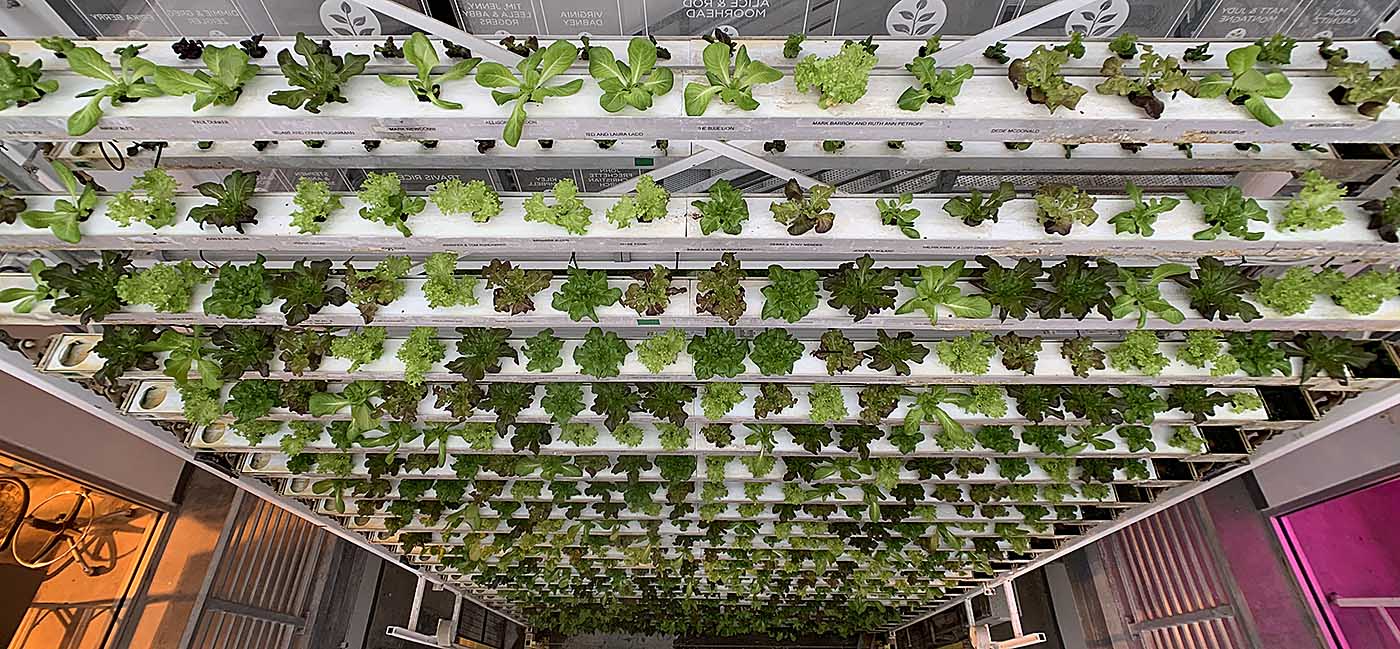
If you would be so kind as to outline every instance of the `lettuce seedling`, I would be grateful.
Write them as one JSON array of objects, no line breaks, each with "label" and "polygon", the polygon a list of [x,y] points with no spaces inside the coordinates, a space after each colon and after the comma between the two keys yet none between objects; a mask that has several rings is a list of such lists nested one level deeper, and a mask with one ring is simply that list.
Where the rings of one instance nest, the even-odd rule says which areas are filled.
[{"label": "lettuce seedling", "polygon": [[388,305],[403,295],[406,289],[403,280],[412,266],[412,260],[405,256],[388,256],[381,261],[371,270],[365,271],[357,269],[347,261],[345,268],[344,281],[349,301],[355,304],[365,323],[372,322],[380,307]]},{"label": "lettuce seedling", "polygon": [[115,251],[102,251],[99,261],[87,263],[77,267],[67,262],[42,270],[39,277],[52,288],[55,298],[50,310],[60,315],[79,316],[80,324],[85,325],[94,320],[100,321],[121,308],[121,302],[116,290],[119,280],[130,273],[131,261],[129,256]]},{"label": "lettuce seedling", "polygon": [[26,226],[36,229],[49,229],[56,238],[67,243],[76,244],[81,240],[80,224],[88,219],[95,209],[98,198],[94,186],[86,181],[80,182],[76,175],[63,163],[55,161],[52,165],[53,170],[68,193],[68,198],[56,199],[52,210],[27,210],[19,214],[19,218]]},{"label": "lettuce seedling", "polygon": [[1349,370],[1360,370],[1372,364],[1377,358],[1376,354],[1363,348],[1361,342],[1341,337],[1329,336],[1315,332],[1296,335],[1292,342],[1285,345],[1284,350],[1291,356],[1301,357],[1303,361],[1300,380],[1307,381],[1322,372],[1329,376],[1345,382],[1350,375]]},{"label": "lettuce seedling", "polygon": [[[118,193],[108,202],[106,216],[124,228],[135,222],[141,222],[152,228],[158,228],[173,225],[179,220],[174,199],[178,186],[176,180],[162,169],[154,168],[146,171],[132,180],[131,186],[125,191]],[[144,198],[138,198],[136,192],[143,192]]]},{"label": "lettuce seedling", "polygon": [[143,345],[143,351],[152,352],[164,352],[168,354],[163,366],[163,372],[178,384],[191,383],[190,372],[197,372],[199,385],[211,390],[219,388],[221,384],[221,369],[213,359],[215,349],[204,336],[202,326],[194,326],[190,335],[181,334],[172,330],[165,330],[156,341]]},{"label": "lettuce seedling", "polygon": [[155,69],[154,82],[161,91],[172,96],[194,95],[193,111],[197,111],[207,106],[233,106],[240,97],[244,85],[258,74],[259,67],[250,63],[248,54],[234,46],[214,47],[204,47],[200,57],[208,70],[198,70],[192,73],[174,67],[160,66]]},{"label": "lettuce seedling", "polygon": [[409,217],[420,213],[426,208],[426,200],[421,197],[411,196],[403,189],[398,173],[387,173],[369,172],[362,183],[357,196],[365,205],[358,210],[361,218],[394,227],[405,237],[410,237],[412,233],[406,222]]},{"label": "lettuce seedling", "polygon": [[785,201],[770,203],[770,211],[776,221],[787,226],[789,235],[797,236],[813,230],[818,233],[828,232],[834,224],[837,215],[831,211],[830,198],[835,191],[834,187],[827,185],[815,185],[806,194],[795,179],[790,179],[784,186]]},{"label": "lettuce seedling", "polygon": [[1105,353],[1095,347],[1092,339],[1080,336],[1061,342],[1061,356],[1069,362],[1073,373],[1078,377],[1087,378],[1091,370],[1105,370]]},{"label": "lettuce seedling", "polygon": [[716,231],[720,231],[733,235],[741,234],[743,225],[749,216],[748,206],[741,193],[729,181],[721,179],[711,186],[708,191],[708,200],[696,200],[692,204],[699,212],[699,223],[703,234],[708,235]]},{"label": "lettuce seedling", "polygon": [[1046,184],[1039,187],[1034,196],[1037,218],[1047,234],[1068,235],[1076,222],[1091,226],[1097,219],[1098,215],[1093,208],[1096,201],[1094,197],[1076,186],[1059,184]]},{"label": "lettuce seedling", "polygon": [[992,343],[990,334],[983,332],[973,332],[965,335],[938,342],[935,347],[940,362],[955,373],[966,374],[986,374],[990,369],[990,360],[996,351]]},{"label": "lettuce seedling", "polygon": [[1301,229],[1314,230],[1324,230],[1341,225],[1345,220],[1345,214],[1333,204],[1346,195],[1346,188],[1339,183],[1333,182],[1314,169],[1305,170],[1302,178],[1303,186],[1295,197],[1284,206],[1281,220],[1275,225],[1278,231],[1291,232]]},{"label": "lettuce seedling", "polygon": [[331,191],[327,182],[303,177],[297,181],[293,203],[297,207],[292,213],[291,225],[303,234],[318,234],[323,224],[328,221],[330,215],[342,207],[341,197]]},{"label": "lettuce seedling", "polygon": [[775,82],[782,78],[782,73],[761,62],[750,60],[746,47],[741,45],[735,49],[725,42],[713,42],[703,50],[702,57],[706,70],[706,83],[690,82],[684,90],[686,115],[694,117],[703,115],[711,101],[715,98],[746,111],[753,111],[760,103],[752,97],[753,86]]},{"label": "lettuce seedling", "polygon": [[1045,105],[1052,114],[1058,107],[1076,108],[1079,101],[1087,91],[1083,88],[1069,83],[1064,76],[1060,74],[1060,69],[1068,60],[1071,54],[1067,50],[1055,49],[1048,49],[1043,45],[1039,45],[1026,57],[1013,60],[1008,67],[1008,76],[1016,89],[1026,85],[1026,97],[1031,103]]},{"label": "lettuce seedling", "polygon": [[1119,276],[1122,282],[1122,292],[1116,299],[1111,309],[1112,319],[1122,319],[1136,312],[1138,316],[1138,329],[1145,328],[1149,315],[1154,315],[1171,324],[1180,324],[1185,318],[1184,314],[1160,295],[1160,284],[1167,279],[1190,272],[1190,267],[1183,264],[1167,263],[1152,269],[1148,272],[1144,269],[1119,268]]},{"label": "lettuce seedling", "polygon": [[193,188],[203,196],[215,199],[215,203],[197,206],[191,209],[188,216],[191,220],[204,225],[213,225],[221,231],[226,227],[232,227],[240,233],[244,233],[243,226],[257,223],[258,209],[248,204],[256,189],[256,185],[260,171],[246,172],[239,170],[234,170],[224,177],[222,183],[208,182],[198,184]]},{"label": "lettuce seedling", "polygon": [[726,378],[733,378],[745,370],[744,360],[749,351],[749,341],[739,339],[732,329],[708,328],[705,334],[692,337],[687,346],[687,352],[694,360],[694,370],[697,380],[705,381],[715,376]]},{"label": "lettuce seedling", "polygon": [[462,336],[455,344],[459,356],[448,363],[446,369],[458,374],[470,382],[482,381],[486,375],[500,372],[502,368],[502,359],[509,359],[514,362],[518,360],[518,353],[509,341],[511,333],[510,329],[498,328],[463,327],[456,330]]},{"label": "lettuce seedling", "polygon": [[417,77],[406,77],[384,74],[377,75],[381,82],[393,87],[408,87],[420,101],[425,101],[441,108],[454,110],[463,108],[460,103],[444,100],[441,96],[442,84],[449,81],[466,79],[481,61],[480,58],[473,57],[458,61],[441,74],[434,76],[431,71],[442,62],[432,43],[422,32],[414,32],[405,43],[402,50],[403,56],[417,71]]},{"label": "lettuce seedling", "polygon": [[1194,277],[1187,274],[1171,277],[1174,281],[1186,288],[1190,306],[1209,320],[1219,319],[1227,321],[1232,315],[1245,322],[1258,318],[1260,314],[1256,307],[1245,300],[1244,296],[1257,290],[1260,282],[1244,275],[1240,266],[1229,266],[1215,257],[1202,257],[1197,260],[1198,265]]},{"label": "lettuce seedling", "polygon": [[657,316],[665,312],[670,304],[672,296],[685,293],[687,289],[673,286],[670,269],[655,263],[651,268],[634,273],[633,277],[636,281],[628,286],[621,300],[622,304],[636,311],[638,315]]},{"label": "lettuce seedling", "polygon": [[589,72],[603,92],[599,100],[601,107],[608,112],[617,113],[627,106],[644,111],[652,107],[655,97],[664,95],[672,89],[674,81],[673,71],[664,67],[657,67],[657,45],[647,38],[635,37],[628,42],[628,62],[617,61],[611,51],[603,47],[588,47]]},{"label": "lettuce seedling", "polygon": [[152,305],[157,312],[176,313],[187,311],[196,286],[207,278],[207,273],[187,259],[174,264],[160,263],[121,278],[117,285],[118,296],[129,305],[143,304]]},{"label": "lettuce seedling", "polygon": [[94,129],[103,115],[101,101],[107,98],[113,107],[126,103],[132,103],[142,98],[155,97],[163,94],[161,89],[146,79],[156,73],[156,64],[138,56],[144,45],[127,45],[117,50],[119,61],[117,69],[113,68],[98,51],[90,47],[73,47],[63,52],[73,73],[105,82],[103,87],[78,93],[77,98],[91,98],[89,102],[68,118],[67,131],[70,136],[81,136]]},{"label": "lettuce seedling", "polygon": [[914,341],[913,332],[900,332],[892,337],[881,328],[877,333],[876,346],[861,352],[867,359],[869,368],[876,371],[894,370],[895,375],[906,376],[911,373],[913,364],[923,363],[929,351],[927,347]]},{"label": "lettuce seedling", "polygon": [[903,67],[915,77],[916,85],[905,90],[898,99],[898,106],[904,110],[917,111],[927,104],[955,104],[953,100],[959,93],[964,82],[972,78],[974,71],[972,64],[961,64],[950,70],[937,71],[936,61],[932,55],[940,49],[939,37],[934,37],[927,40],[926,44],[920,48],[919,55]]},{"label": "lettuce seedling", "polygon": [[1261,49],[1257,58],[1261,62],[1276,65],[1287,65],[1291,63],[1291,53],[1296,45],[1296,39],[1277,33],[1266,39],[1261,37],[1253,44]]},{"label": "lettuce seedling", "polygon": [[504,126],[503,139],[510,147],[518,146],[526,120],[526,103],[541,103],[545,98],[570,96],[575,94],[583,87],[583,79],[575,79],[558,85],[548,85],[551,81],[566,71],[578,57],[578,48],[567,41],[561,40],[550,44],[547,48],[531,52],[516,65],[519,78],[504,65],[491,61],[481,63],[476,70],[476,82],[482,87],[492,89],[491,95],[498,106],[515,102],[510,115]]},{"label": "lettuce seedling", "polygon": [[47,267],[42,259],[35,259],[30,262],[27,268],[33,287],[15,287],[0,289],[0,304],[17,302],[10,310],[16,314],[29,314],[41,302],[54,298],[54,292],[42,278],[41,274]]},{"label": "lettuce seedling", "polygon": [[[414,327],[394,356],[404,365],[404,382],[411,386],[421,386],[428,371],[431,367],[445,358],[446,347],[437,337],[437,330],[432,327]],[[411,411],[416,412],[417,398]]]},{"label": "lettuce seedling", "polygon": [[814,89],[820,92],[818,105],[825,109],[838,104],[854,103],[866,94],[870,72],[878,61],[874,53],[878,47],[870,37],[860,42],[847,40],[836,55],[824,59],[813,55],[808,55],[798,62],[794,70],[794,82],[799,92],[807,92]]},{"label": "lettuce seedling", "polygon": [[897,291],[893,286],[899,278],[899,271],[888,268],[874,269],[875,260],[867,253],[853,262],[845,262],[823,279],[823,288],[829,293],[828,306],[838,309],[844,309],[858,322],[869,316],[894,307]]},{"label": "lettuce seedling", "polygon": [[582,343],[574,349],[573,360],[579,367],[582,374],[597,378],[619,377],[621,368],[631,349],[630,345],[611,331],[605,332],[597,327],[592,327],[585,335]]},{"label": "lettuce seedling", "polygon": [[253,317],[259,308],[271,303],[274,298],[265,267],[265,260],[260,254],[254,263],[236,267],[229,262],[220,266],[210,294],[202,303],[205,314],[234,319],[248,319]]},{"label": "lettuce seedling", "polygon": [[338,306],[344,304],[348,298],[346,291],[340,287],[331,287],[327,286],[332,264],[329,260],[321,260],[307,264],[305,260],[298,260],[291,268],[278,272],[272,283],[271,289],[274,297],[282,299],[281,311],[284,315],[288,325],[293,326],[301,323],[328,305]]},{"label": "lettuce seedling", "polygon": [[1197,96],[1203,98],[1215,98],[1223,95],[1232,103],[1244,106],[1251,116],[1267,126],[1274,127],[1282,124],[1282,119],[1266,104],[1265,99],[1283,99],[1291,89],[1291,83],[1280,71],[1262,72],[1254,68],[1260,58],[1261,48],[1258,44],[1233,49],[1226,56],[1227,66],[1232,76],[1228,82],[1218,73],[1211,73],[1200,81]]},{"label": "lettuce seedling", "polygon": [[524,340],[522,351],[527,359],[526,370],[531,372],[550,373],[563,365],[561,354],[564,341],[555,335],[552,329],[547,328]]},{"label": "lettuce seedling", "polygon": [[468,214],[476,223],[485,223],[502,212],[502,202],[497,192],[483,181],[474,179],[464,183],[459,179],[453,178],[435,184],[427,198],[445,215]]},{"label": "lettuce seedling", "polygon": [[[661,333],[654,333],[645,340],[637,344],[636,349],[639,361],[653,374],[657,374],[678,360],[680,352],[684,350],[686,343],[685,333],[679,329],[673,328]],[[527,357],[529,352],[527,347]]]},{"label": "lettuce seedling", "polygon": [[1082,321],[1092,309],[1106,318],[1112,318],[1112,283],[1119,278],[1119,268],[1114,264],[1104,260],[1070,255],[1066,260],[1049,269],[1048,274],[1053,289],[1039,311],[1042,318],[1059,318],[1065,313]]},{"label": "lettuce seedling", "polygon": [[932,324],[936,324],[940,307],[947,309],[955,316],[965,318],[986,318],[992,315],[991,303],[980,295],[963,295],[956,282],[963,276],[965,262],[960,260],[952,263],[946,267],[934,266],[920,266],[918,276],[904,276],[901,281],[905,286],[914,290],[914,296],[907,300],[896,309],[896,315],[908,314],[917,310],[926,314]]},{"label": "lettuce seedling", "polygon": [[1142,108],[1149,117],[1156,119],[1160,117],[1165,107],[1164,103],[1156,96],[1156,92],[1170,93],[1174,96],[1180,90],[1193,97],[1199,92],[1199,83],[1188,76],[1174,57],[1163,57],[1150,50],[1150,46],[1143,46],[1148,49],[1142,56],[1138,76],[1125,75],[1123,71],[1123,58],[1113,57],[1106,59],[1100,71],[1107,79],[1096,86],[1098,94],[1123,96],[1127,97],[1132,105]]},{"label": "lettuce seedling", "polygon": [[1129,233],[1149,237],[1155,233],[1154,226],[1159,215],[1175,209],[1180,203],[1179,199],[1168,197],[1144,200],[1141,189],[1128,180],[1125,185],[1125,190],[1133,203],[1132,207],[1111,217],[1109,222],[1115,226],[1115,233],[1120,234]]},{"label": "lettuce seedling", "polygon": [[567,313],[572,321],[576,322],[586,318],[598,323],[597,308],[615,305],[623,294],[622,289],[609,286],[605,270],[587,270],[576,267],[572,267],[567,270],[567,278],[554,295],[551,306],[556,310]]},{"label": "lettuce seedling", "polygon": [[817,307],[820,301],[817,294],[819,274],[814,270],[788,270],[776,265],[770,265],[768,278],[769,283],[761,289],[765,299],[760,317],[781,319],[791,323],[797,322]]},{"label": "lettuce seedling", "polygon": [[330,347],[330,356],[352,361],[347,371],[354,374],[362,365],[374,362],[381,357],[383,353],[387,330],[382,327],[366,327],[342,336],[336,337]]},{"label": "lettuce seedling", "polygon": [[1204,221],[1209,227],[1193,234],[1195,240],[1213,240],[1223,233],[1249,241],[1255,241],[1263,238],[1264,232],[1249,231],[1249,223],[1253,221],[1268,222],[1268,213],[1254,198],[1244,198],[1240,187],[1187,188],[1186,193],[1190,201],[1202,207]]},{"label": "lettuce seedling", "polygon": [[430,308],[447,308],[455,306],[469,306],[477,304],[475,290],[478,280],[474,275],[457,275],[457,254],[449,252],[440,252],[429,255],[424,265],[426,280],[423,286],[423,292]]},{"label": "lettuce seedling", "polygon": [[548,270],[527,270],[514,267],[511,262],[494,259],[482,271],[481,276],[485,279],[487,288],[493,290],[493,302],[495,311],[515,315],[529,312],[535,310],[534,296],[549,287],[553,275]]},{"label": "lettuce seedling", "polygon": [[913,198],[912,193],[906,192],[901,194],[895,199],[879,199],[875,201],[882,225],[897,227],[904,236],[913,239],[918,239],[922,236],[914,226],[914,221],[922,213],[917,208],[907,207],[912,204]]},{"label": "lettuce seedling", "polygon": [[[295,110],[300,108],[315,114],[320,113],[320,107],[328,103],[348,103],[341,86],[351,78],[361,73],[370,59],[369,55],[349,54],[342,56],[332,54],[328,40],[319,45],[307,37],[304,33],[298,32],[292,52],[283,48],[277,57],[280,69],[290,84],[301,89],[275,91],[269,95],[268,102]],[[296,61],[293,52],[304,57],[305,65]]]},{"label": "lettuce seedling", "polygon": [[1393,243],[1400,242],[1400,237],[1397,233],[1400,229],[1400,187],[1392,187],[1390,195],[1382,199],[1376,199],[1365,202],[1360,207],[1369,213],[1368,229],[1376,230],[1382,240]]},{"label": "lettuce seedling", "polygon": [[42,61],[36,60],[26,66],[20,64],[20,59],[12,54],[4,53],[0,55],[0,111],[15,105],[21,107],[40,100],[43,96],[57,91],[59,87],[58,81],[50,79],[46,81],[42,80]]},{"label": "lettuce seedling", "polygon": [[1031,312],[1038,311],[1050,297],[1050,292],[1038,286],[1039,279],[1044,273],[1041,260],[1024,258],[1017,261],[1014,267],[1004,267],[990,257],[983,255],[974,259],[983,266],[983,272],[971,281],[982,290],[982,294],[996,310],[999,318],[1004,322],[1007,316],[1023,321]]},{"label": "lettuce seedling", "polygon": [[1107,354],[1110,366],[1121,372],[1140,371],[1143,375],[1156,376],[1170,364],[1170,360],[1158,350],[1160,342],[1155,333],[1139,329],[1126,334],[1122,342],[1110,348]]},{"label": "lettuce seedling", "polygon": [[[1110,41],[1107,48],[1121,60],[1130,60],[1138,54],[1137,43],[1139,38],[1136,34],[1129,32],[1125,32],[1120,34]],[[1143,46],[1148,49],[1151,46]]]},{"label": "lettuce seedling", "polygon": [[650,223],[666,217],[670,194],[648,175],[642,175],[637,184],[635,195],[625,195],[609,208],[605,216],[619,228],[625,228],[635,223]]},{"label": "lettuce seedling", "polygon": [[962,221],[966,225],[975,227],[986,221],[997,222],[1000,207],[1017,196],[1012,183],[1003,181],[998,185],[997,189],[985,195],[978,189],[972,189],[969,197],[956,197],[946,200],[942,209],[949,215]]},{"label": "lettuce seedling", "polygon": [[708,313],[724,320],[732,326],[736,323],[746,310],[745,289],[741,282],[745,277],[738,260],[732,252],[726,252],[713,267],[698,274],[696,308],[701,313]]},{"label": "lettuce seedling", "polygon": [[1400,64],[1382,70],[1373,77],[1368,61],[1345,62],[1347,54],[1344,48],[1322,52],[1328,62],[1327,71],[1337,77],[1338,83],[1328,94],[1338,105],[1355,105],[1359,113],[1373,119],[1378,119],[1382,112],[1393,102],[1400,102]]},{"label": "lettuce seedling", "polygon": [[804,345],[785,329],[766,329],[752,339],[752,348],[749,357],[762,375],[769,376],[784,376],[792,373],[795,364],[805,352]]},{"label": "lettuce seedling", "polygon": [[572,235],[586,235],[591,220],[592,210],[578,196],[578,187],[572,179],[566,177],[556,182],[551,191],[555,200],[554,205],[546,205],[544,193],[534,192],[524,203],[525,221],[546,223],[562,228]]}]

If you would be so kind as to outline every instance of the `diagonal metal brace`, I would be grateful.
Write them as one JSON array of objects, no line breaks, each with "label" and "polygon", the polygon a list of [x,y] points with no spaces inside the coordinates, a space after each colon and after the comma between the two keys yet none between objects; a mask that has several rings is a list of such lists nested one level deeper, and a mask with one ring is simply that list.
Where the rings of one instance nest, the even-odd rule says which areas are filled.
[{"label": "diagonal metal brace", "polygon": [[[724,157],[752,168],[772,175],[780,179],[795,179],[804,189],[824,183],[808,176],[782,166],[726,143],[715,141],[694,141],[694,145],[703,149],[686,157],[653,170],[645,174],[657,181],[677,174],[718,158]],[[624,194],[634,190],[640,177],[634,178],[604,189],[601,194]]]},{"label": "diagonal metal brace", "polygon": [[355,1],[390,17],[418,28],[433,36],[468,46],[475,55],[511,66],[515,65],[522,57],[494,43],[390,0],[355,0]]},{"label": "diagonal metal brace", "polygon": [[978,53],[998,41],[1018,35],[1022,33],[1099,0],[1058,0],[1045,6],[967,38],[945,49],[939,51],[936,55],[940,67],[951,66],[968,57]]}]

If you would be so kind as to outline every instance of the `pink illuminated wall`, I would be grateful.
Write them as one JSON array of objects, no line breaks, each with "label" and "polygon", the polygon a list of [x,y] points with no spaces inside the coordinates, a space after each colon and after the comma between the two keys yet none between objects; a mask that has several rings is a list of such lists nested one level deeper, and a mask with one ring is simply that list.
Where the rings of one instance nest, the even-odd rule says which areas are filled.
[{"label": "pink illuminated wall", "polygon": [[[1393,480],[1317,504],[1279,518],[1280,533],[1291,539],[1296,552],[1296,564],[1305,587],[1311,588],[1324,624],[1342,636],[1338,649],[1400,649],[1373,609],[1343,609],[1329,603],[1326,596],[1400,598],[1400,479]],[[1400,609],[1390,609],[1389,614],[1400,623]]]}]

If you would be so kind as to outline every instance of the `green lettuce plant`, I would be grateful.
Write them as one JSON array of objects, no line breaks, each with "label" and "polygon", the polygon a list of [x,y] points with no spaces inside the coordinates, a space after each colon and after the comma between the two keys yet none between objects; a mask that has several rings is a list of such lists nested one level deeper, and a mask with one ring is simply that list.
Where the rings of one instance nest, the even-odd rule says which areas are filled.
[{"label": "green lettuce plant", "polygon": [[233,106],[240,97],[244,86],[258,74],[259,66],[250,63],[248,54],[235,46],[205,46],[200,57],[207,70],[197,70],[191,73],[179,68],[167,66],[157,66],[154,71],[154,83],[164,94],[173,96],[194,95],[193,111],[198,111],[207,106]]},{"label": "green lettuce plant", "polygon": [[705,47],[702,53],[706,79],[704,83],[689,82],[684,90],[686,115],[694,117],[703,115],[711,102],[716,99],[746,111],[752,111],[760,105],[752,94],[754,86],[778,81],[782,77],[782,73],[761,62],[750,59],[746,47],[741,45],[736,48],[726,42],[714,42]]},{"label": "green lettuce plant", "polygon": [[650,223],[666,217],[670,194],[648,175],[642,175],[637,183],[635,193],[623,196],[609,208],[605,215],[607,219],[619,228],[625,228],[635,223]]},{"label": "green lettuce plant", "polygon": [[824,59],[810,54],[798,62],[794,69],[794,82],[799,92],[820,91],[818,105],[825,110],[833,105],[854,103],[866,94],[870,72],[879,60],[874,53],[878,47],[868,38],[860,42],[846,41],[836,55]]},{"label": "green lettuce plant", "polygon": [[749,218],[748,207],[740,191],[734,187],[729,181],[721,179],[709,187],[707,199],[693,201],[692,205],[700,212],[698,218],[702,234],[707,235],[717,231],[733,235],[741,234],[744,222]]},{"label": "green lettuce plant", "polygon": [[94,129],[103,115],[102,100],[107,99],[112,107],[163,94],[160,88],[149,80],[156,72],[157,65],[139,55],[144,45],[127,45],[117,50],[118,64],[115,69],[97,50],[90,47],[72,47],[63,52],[72,72],[105,83],[102,87],[85,91],[75,95],[79,98],[89,98],[88,102],[67,119],[67,131],[70,136],[82,136]]},{"label": "green lettuce plant", "polygon": [[299,179],[295,187],[295,195],[292,200],[295,208],[292,213],[291,224],[300,234],[318,234],[323,226],[329,219],[330,215],[343,207],[340,196],[331,191],[328,182],[304,177]]},{"label": "green lettuce plant", "polygon": [[380,81],[392,87],[405,87],[411,90],[419,101],[425,101],[444,109],[456,110],[463,108],[460,103],[445,100],[441,96],[442,84],[449,81],[466,79],[481,61],[477,56],[456,61],[445,71],[438,75],[433,75],[432,70],[442,62],[431,42],[422,32],[414,32],[403,45],[403,56],[416,69],[417,77],[406,77],[384,74],[377,75]]},{"label": "green lettuce plant", "polygon": [[393,227],[406,237],[412,236],[412,232],[407,224],[407,218],[420,213],[426,208],[426,201],[423,197],[410,196],[403,188],[398,174],[391,172],[387,173],[369,172],[361,185],[356,197],[365,204],[359,211],[361,218]]},{"label": "green lettuce plant", "polygon": [[592,210],[578,196],[578,187],[572,179],[566,177],[556,182],[551,192],[555,201],[553,205],[546,205],[544,193],[536,192],[524,201],[525,221],[546,223],[562,228],[572,235],[586,235],[591,220]]},{"label": "green lettuce plant", "polygon": [[[361,74],[370,59],[369,55],[347,54],[343,56],[333,54],[328,40],[319,45],[298,31],[292,51],[284,49],[278,53],[277,60],[280,68],[288,83],[299,89],[275,91],[269,95],[268,102],[295,110],[302,109],[317,115],[322,106],[329,103],[348,103],[348,99],[343,93],[342,85],[355,76]],[[302,57],[306,63],[297,62],[293,53]]]},{"label": "green lettuce plant", "polygon": [[52,210],[26,210],[17,216],[28,227],[36,229],[49,229],[56,238],[67,243],[77,244],[81,239],[80,224],[88,219],[96,208],[98,198],[94,186],[86,181],[80,181],[74,173],[63,163],[55,161],[51,166],[68,194],[67,198],[56,199]]},{"label": "green lettuce plant", "polygon": [[188,310],[195,288],[207,278],[207,273],[187,259],[176,263],[158,263],[120,279],[117,284],[117,294],[126,304],[150,304],[159,313],[180,313]]},{"label": "green lettuce plant", "polygon": [[1291,82],[1279,71],[1262,72],[1255,67],[1260,60],[1262,49],[1259,45],[1250,45],[1232,50],[1226,56],[1227,67],[1233,79],[1227,80],[1218,73],[1212,73],[1200,80],[1197,96],[1204,98],[1217,98],[1223,96],[1234,104],[1243,105],[1250,115],[1263,124],[1272,127],[1281,125],[1283,121],[1267,103],[1265,99],[1281,99],[1287,96],[1291,89]]},{"label": "green lettuce plant", "polygon": [[587,49],[590,75],[595,79],[603,92],[599,100],[600,106],[609,113],[617,113],[627,106],[643,111],[648,110],[653,104],[655,98],[670,92],[674,83],[674,73],[668,68],[657,66],[658,54],[657,44],[646,38],[634,37],[628,43],[627,62],[618,61],[609,48],[591,47]]},{"label": "green lettuce plant", "polygon": [[457,274],[457,254],[449,252],[440,252],[429,255],[424,264],[425,281],[422,286],[423,293],[430,308],[448,308],[456,306],[472,306],[478,303],[475,292],[478,279],[475,275]]},{"label": "green lettuce plant", "polygon": [[452,178],[436,184],[432,189],[428,198],[443,214],[451,216],[462,214],[470,215],[474,223],[485,223],[502,212],[502,204],[498,193],[483,181],[476,179],[463,183],[460,179]]},{"label": "green lettuce plant", "polygon": [[941,47],[938,36],[927,40],[913,60],[903,67],[915,77],[916,84],[903,92],[898,99],[898,106],[904,110],[917,111],[927,104],[955,104],[953,100],[959,93],[964,82],[972,78],[975,68],[970,64],[961,64],[950,70],[939,71],[933,56]]},{"label": "green lettuce plant", "polygon": [[547,48],[531,52],[515,65],[518,76],[504,65],[493,61],[482,62],[476,69],[476,82],[482,87],[492,89],[492,97],[498,106],[514,102],[511,113],[505,124],[503,138],[508,145],[514,147],[518,145],[526,120],[526,104],[531,103],[541,103],[545,98],[573,96],[583,88],[583,79],[575,79],[559,84],[550,83],[567,70],[578,57],[578,48],[568,41],[561,40],[551,43]]},{"label": "green lettuce plant", "polygon": [[19,58],[9,53],[2,53],[0,57],[0,111],[15,106],[21,107],[40,100],[47,94],[55,93],[59,87],[58,81],[52,79],[42,80],[42,61],[36,60],[27,65],[22,65]]},{"label": "green lettuce plant", "polygon": [[1345,187],[1328,179],[1315,169],[1309,169],[1302,174],[1303,186],[1295,197],[1286,204],[1282,213],[1282,218],[1276,225],[1277,231],[1292,232],[1302,229],[1311,230],[1324,230],[1341,225],[1346,220],[1343,213],[1334,203],[1346,195]]},{"label": "green lettuce plant", "polygon": [[598,323],[597,308],[615,305],[623,294],[622,289],[609,286],[606,273],[600,270],[591,271],[576,267],[570,267],[567,278],[554,295],[551,306],[556,310],[567,313],[571,320],[578,322],[586,318]]},{"label": "green lettuce plant", "polygon": [[[122,227],[127,227],[136,222],[141,222],[154,229],[174,225],[178,219],[177,211],[174,199],[178,186],[174,178],[162,169],[154,168],[145,171],[134,179],[128,189],[113,196],[107,204],[106,216]],[[144,198],[138,197],[138,191]]]},{"label": "green lettuce plant", "polygon": [[946,267],[934,266],[920,266],[917,277],[906,276],[901,280],[906,287],[913,289],[913,296],[900,305],[895,312],[898,316],[919,310],[927,315],[931,323],[937,324],[940,308],[948,310],[956,317],[969,318],[989,318],[992,313],[991,303],[984,297],[963,295],[956,282],[964,275],[964,261],[956,261]]}]

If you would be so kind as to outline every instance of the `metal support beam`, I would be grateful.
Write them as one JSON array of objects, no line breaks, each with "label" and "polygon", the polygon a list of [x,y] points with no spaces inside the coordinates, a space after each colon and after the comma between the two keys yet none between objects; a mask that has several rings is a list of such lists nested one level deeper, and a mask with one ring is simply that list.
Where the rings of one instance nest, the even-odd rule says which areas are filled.
[{"label": "metal support beam", "polygon": [[195,452],[173,438],[172,434],[145,421],[123,416],[112,403],[79,385],[59,376],[39,373],[27,357],[7,348],[0,348],[0,371],[43,391],[108,424],[122,430],[219,478],[252,495],[274,504],[304,520],[420,577],[437,583],[514,623],[523,626],[524,622],[504,611],[460,590],[438,577],[426,574],[418,567],[326,517],[319,515],[305,505],[285,497],[269,486],[254,479],[230,474],[197,458]]},{"label": "metal support beam", "polygon": [[806,189],[823,183],[815,179],[767,160],[724,142],[714,141],[696,141],[694,145],[717,153],[725,157],[781,179],[796,179],[799,185]]},{"label": "metal support beam", "polygon": [[[1129,511],[1089,531],[1053,552],[1045,554],[989,583],[990,588],[1029,573],[1099,541],[1153,515],[1187,501],[1213,488],[1250,472],[1259,467],[1321,440],[1339,431],[1400,405],[1400,384],[1387,387],[1364,393],[1332,408],[1322,420],[1304,425],[1265,443],[1248,461],[1198,483],[1178,487],[1164,492],[1153,502]],[[972,592],[961,596],[894,628],[896,632],[968,601],[978,593]]]},{"label": "metal support beam", "polygon": [[615,194],[619,195],[634,191],[641,175],[647,175],[656,181],[684,172],[723,156],[719,152],[708,150],[693,153],[688,156],[654,169],[629,180],[618,183],[599,192],[606,195]]},{"label": "metal support beam", "polygon": [[936,57],[940,67],[955,65],[964,59],[979,53],[988,46],[1000,41],[1041,25],[1048,21],[1068,14],[1076,9],[1098,1],[1099,0],[1058,0],[1045,6],[967,38],[937,53]]},{"label": "metal support beam", "polygon": [[467,46],[472,50],[474,55],[511,66],[515,65],[522,57],[496,44],[390,0],[357,0],[355,1],[388,16],[418,28],[430,35]]}]

